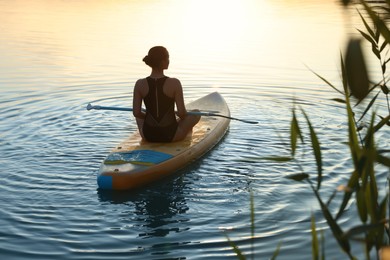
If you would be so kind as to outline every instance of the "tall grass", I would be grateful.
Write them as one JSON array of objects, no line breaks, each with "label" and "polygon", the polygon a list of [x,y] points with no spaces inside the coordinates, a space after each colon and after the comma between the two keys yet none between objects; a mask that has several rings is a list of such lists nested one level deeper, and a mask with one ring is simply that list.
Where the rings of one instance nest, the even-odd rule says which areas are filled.
[{"label": "tall grass", "polygon": [[[389,193],[378,191],[377,174],[378,164],[390,168],[389,149],[378,149],[376,135],[380,131],[390,130],[385,126],[390,126],[390,104],[388,96],[389,92],[387,85],[389,78],[387,66],[390,61],[389,53],[390,45],[390,31],[386,24],[386,19],[390,19],[390,0],[374,1],[365,1],[361,0],[357,3],[364,13],[359,12],[365,30],[358,30],[362,38],[351,38],[348,43],[345,56],[340,55],[342,89],[340,90],[327,80],[316,73],[315,74],[338,94],[333,100],[344,104],[346,112],[347,131],[345,136],[351,159],[349,181],[343,186],[336,188],[332,195],[326,199],[320,193],[323,176],[323,158],[321,144],[309,116],[303,108],[294,106],[292,110],[292,118],[290,124],[290,157],[276,156],[272,158],[268,158],[280,163],[287,162],[297,164],[303,172],[286,177],[294,181],[307,183],[319,203],[321,212],[335,239],[348,259],[357,259],[351,249],[351,243],[355,241],[363,242],[365,249],[365,257],[370,260],[373,255],[378,259],[387,259],[386,254],[390,252],[389,207]],[[377,58],[382,77],[381,81],[373,84],[369,79],[361,43],[363,39],[371,45],[372,54]],[[311,220],[312,250],[312,259],[325,259],[324,237],[321,232],[320,240],[313,213]],[[346,229],[339,224],[339,220],[346,212],[346,208],[352,201],[355,206],[360,223],[352,228]],[[304,171],[297,154],[301,150],[306,152],[307,145],[312,153],[313,159],[316,165],[316,173],[309,173]],[[384,95],[387,109],[387,115],[381,115],[376,112],[375,105],[378,101],[378,95]],[[255,230],[253,195],[251,193],[251,234],[253,239]],[[246,259],[242,251],[227,237],[229,242],[239,259]],[[363,106],[364,103],[369,103],[360,111],[364,111],[359,115],[353,110],[358,106]],[[335,195],[341,193],[342,199],[337,206],[333,199]],[[342,0],[342,4],[347,7],[352,4],[352,1]],[[279,243],[272,258],[276,258],[280,249]],[[366,127],[360,123],[364,120],[369,122]],[[303,134],[303,128],[307,128],[308,132],[307,136]],[[378,194],[386,194],[382,198]],[[366,99],[370,102],[361,102]],[[333,212],[330,208],[338,210]]]}]

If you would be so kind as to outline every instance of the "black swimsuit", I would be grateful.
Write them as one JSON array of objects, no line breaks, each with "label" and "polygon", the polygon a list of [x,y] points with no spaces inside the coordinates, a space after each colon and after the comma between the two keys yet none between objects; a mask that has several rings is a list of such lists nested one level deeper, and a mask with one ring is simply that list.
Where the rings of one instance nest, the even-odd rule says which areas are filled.
[{"label": "black swimsuit", "polygon": [[165,95],[163,91],[163,87],[167,77],[155,79],[148,77],[147,80],[149,88],[148,94],[145,96],[144,101],[146,108],[146,115],[142,131],[146,140],[150,142],[171,142],[175,135],[178,125],[175,114],[174,107],[174,99],[169,97]]}]

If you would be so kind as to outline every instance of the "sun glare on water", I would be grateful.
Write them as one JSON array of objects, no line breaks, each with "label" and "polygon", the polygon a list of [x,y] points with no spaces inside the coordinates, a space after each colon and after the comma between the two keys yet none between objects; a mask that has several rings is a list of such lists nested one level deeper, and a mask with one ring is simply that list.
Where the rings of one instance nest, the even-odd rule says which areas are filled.
[{"label": "sun glare on water", "polygon": [[220,50],[227,46],[234,46],[245,33],[248,27],[248,21],[245,17],[248,11],[245,7],[245,2],[237,1],[191,1],[185,6],[186,10],[183,12],[186,16],[184,20],[182,20],[182,30],[191,37],[187,38],[193,40],[192,44],[207,51],[207,49]]},{"label": "sun glare on water", "polygon": [[[166,46],[171,54],[170,72],[176,76],[186,75],[195,79],[205,76],[216,75],[243,75],[249,71],[266,74],[263,67],[296,67],[296,62],[311,64],[319,60],[324,61],[331,56],[316,48],[318,41],[329,41],[329,45],[339,45],[334,41],[329,39],[329,35],[335,35],[323,24],[321,28],[316,22],[326,19],[330,11],[312,14],[309,8],[305,17],[297,11],[306,8],[294,1],[246,0],[211,0],[131,1],[53,1],[35,0],[37,1],[25,1],[23,6],[11,1],[6,4],[7,11],[0,19],[1,24],[7,25],[1,28],[4,41],[0,36],[0,51],[4,48],[4,53],[23,53],[12,60],[16,71],[23,67],[24,63],[38,63],[43,67],[56,68],[59,74],[63,72],[90,77],[102,76],[100,69],[104,66],[107,80],[140,76],[148,72],[148,68],[141,62],[150,47],[157,45]],[[321,39],[307,36],[317,32],[322,31]],[[290,41],[290,39],[306,39],[301,41]],[[16,12],[22,8],[29,11]]]}]

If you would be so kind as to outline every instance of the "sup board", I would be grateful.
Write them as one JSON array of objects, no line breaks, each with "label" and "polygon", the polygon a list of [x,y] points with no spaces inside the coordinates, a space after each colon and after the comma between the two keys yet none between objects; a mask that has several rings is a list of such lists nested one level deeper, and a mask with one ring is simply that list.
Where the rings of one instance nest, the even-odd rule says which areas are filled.
[{"label": "sup board", "polygon": [[[226,133],[229,127],[230,119],[221,117],[207,116],[202,116],[200,120],[193,130],[184,140],[170,143],[154,143],[143,141],[138,131],[125,140],[114,149],[105,159],[101,164],[97,178],[98,187],[102,189],[117,190],[127,190],[136,189],[166,177],[176,172],[201,157],[218,143]],[[224,99],[218,92],[214,92],[190,103],[186,105],[187,110],[195,109],[204,110],[218,111],[218,114],[229,117],[230,115],[229,109]]]}]

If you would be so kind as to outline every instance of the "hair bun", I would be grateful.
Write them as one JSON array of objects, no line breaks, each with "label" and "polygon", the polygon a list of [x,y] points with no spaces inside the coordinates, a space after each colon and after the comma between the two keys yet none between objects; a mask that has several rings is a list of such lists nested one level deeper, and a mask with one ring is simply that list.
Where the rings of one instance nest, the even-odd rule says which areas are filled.
[{"label": "hair bun", "polygon": [[169,54],[165,47],[159,46],[155,46],[150,49],[148,53],[143,59],[144,62],[149,66],[153,68],[158,67],[160,66],[162,61],[167,58],[169,58]]}]

